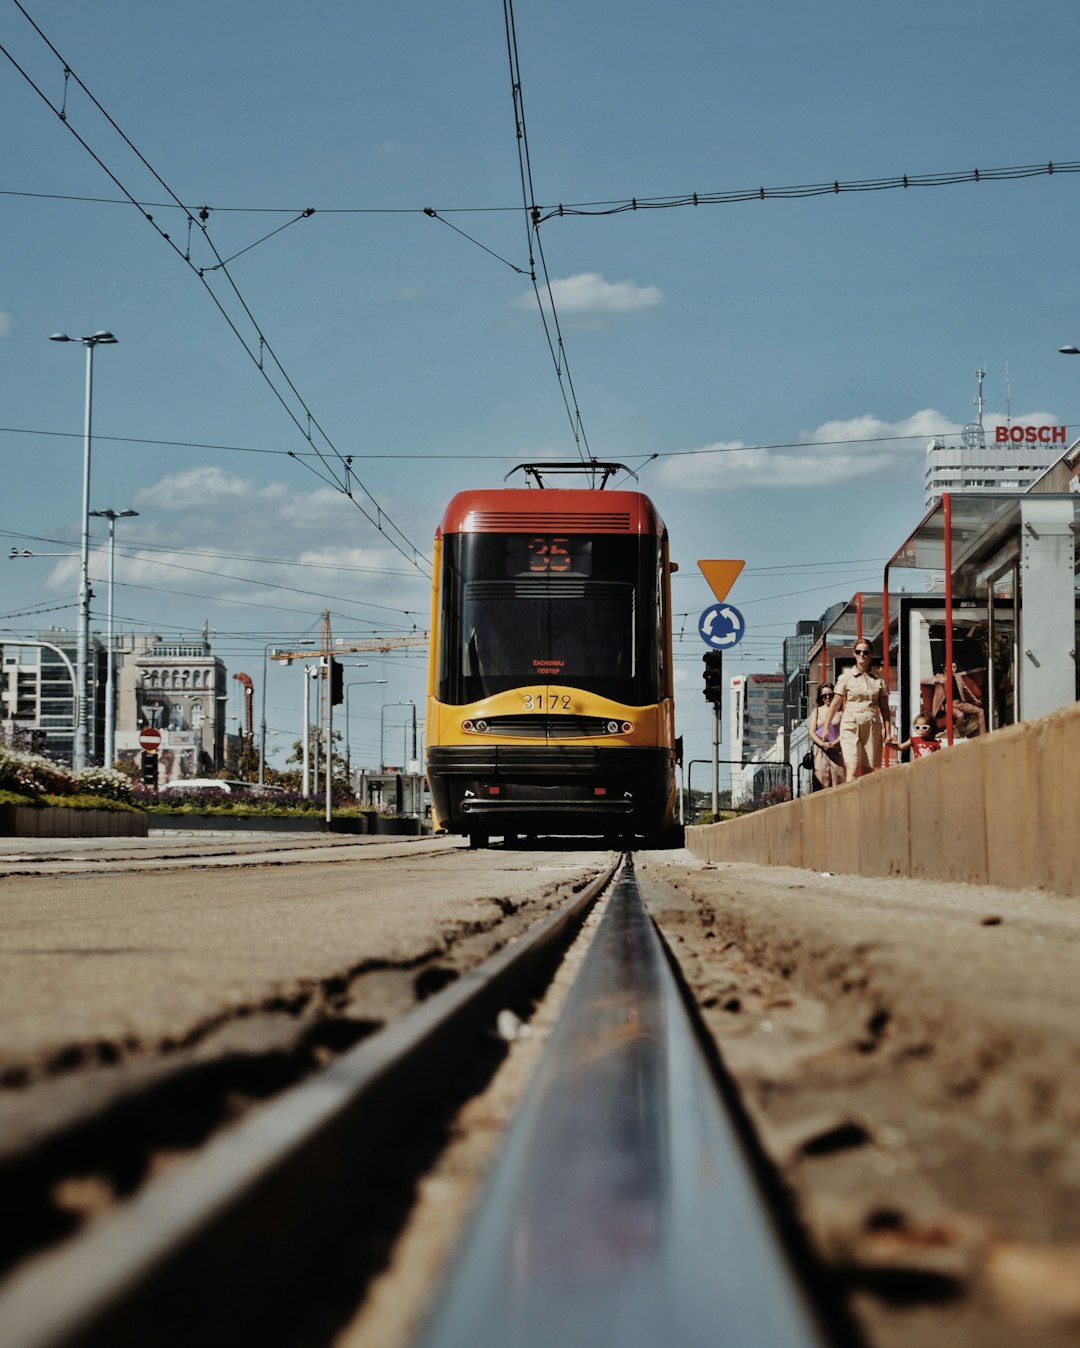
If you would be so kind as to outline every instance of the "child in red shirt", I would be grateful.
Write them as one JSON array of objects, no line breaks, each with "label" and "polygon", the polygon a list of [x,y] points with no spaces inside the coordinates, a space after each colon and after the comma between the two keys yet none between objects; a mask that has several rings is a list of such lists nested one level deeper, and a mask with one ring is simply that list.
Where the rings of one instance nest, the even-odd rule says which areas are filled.
[{"label": "child in red shirt", "polygon": [[911,737],[907,740],[892,746],[901,751],[910,749],[914,760],[928,755],[941,749],[941,745],[934,736],[928,719],[924,716],[918,716],[913,724]]}]

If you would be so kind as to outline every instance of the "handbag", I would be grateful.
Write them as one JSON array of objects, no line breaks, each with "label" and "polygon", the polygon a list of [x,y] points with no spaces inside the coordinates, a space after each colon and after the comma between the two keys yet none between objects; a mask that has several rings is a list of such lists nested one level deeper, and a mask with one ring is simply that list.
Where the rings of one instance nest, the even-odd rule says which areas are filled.
[{"label": "handbag", "polygon": [[809,749],[804,755],[801,761],[801,766],[805,769],[812,770],[814,766],[814,759],[813,750]]}]

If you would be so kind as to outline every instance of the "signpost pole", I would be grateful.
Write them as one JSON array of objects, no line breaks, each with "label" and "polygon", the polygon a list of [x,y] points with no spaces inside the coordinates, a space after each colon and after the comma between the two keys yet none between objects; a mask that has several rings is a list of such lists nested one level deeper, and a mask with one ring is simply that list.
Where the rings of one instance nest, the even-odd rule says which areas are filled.
[{"label": "signpost pole", "polygon": [[721,716],[722,710],[721,703],[718,701],[713,704],[713,733],[712,782],[712,819],[715,824],[719,818],[719,748],[721,740]]}]

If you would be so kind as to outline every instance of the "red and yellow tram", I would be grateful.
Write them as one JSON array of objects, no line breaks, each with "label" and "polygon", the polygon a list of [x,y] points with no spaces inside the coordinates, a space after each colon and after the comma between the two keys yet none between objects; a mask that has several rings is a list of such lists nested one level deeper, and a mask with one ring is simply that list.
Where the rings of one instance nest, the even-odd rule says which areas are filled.
[{"label": "red and yellow tram", "polygon": [[599,834],[612,838],[655,837],[674,827],[674,726],[670,604],[670,562],[666,529],[651,500],[637,491],[539,488],[462,491],[450,502],[436,536],[427,715],[427,770],[436,828],[468,836],[473,846],[485,846],[491,836]]}]

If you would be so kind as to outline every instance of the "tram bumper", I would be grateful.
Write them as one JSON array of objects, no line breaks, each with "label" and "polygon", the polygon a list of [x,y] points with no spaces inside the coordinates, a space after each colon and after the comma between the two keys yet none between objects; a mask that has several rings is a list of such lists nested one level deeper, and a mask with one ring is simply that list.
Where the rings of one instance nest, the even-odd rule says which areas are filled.
[{"label": "tram bumper", "polygon": [[435,814],[448,831],[462,833],[481,831],[605,832],[632,829],[645,832],[657,828],[663,818],[673,766],[672,751],[661,747],[620,747],[496,744],[473,746],[432,746],[428,752],[428,776]]}]

